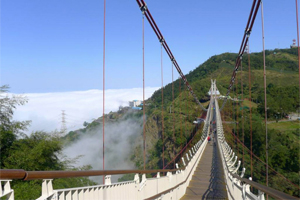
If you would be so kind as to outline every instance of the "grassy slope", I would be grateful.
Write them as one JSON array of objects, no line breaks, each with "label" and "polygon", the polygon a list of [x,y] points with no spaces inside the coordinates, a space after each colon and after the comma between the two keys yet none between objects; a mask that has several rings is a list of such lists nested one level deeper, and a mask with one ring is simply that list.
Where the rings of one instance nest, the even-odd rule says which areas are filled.
[{"label": "grassy slope", "polygon": [[293,131],[297,129],[298,127],[299,129],[299,121],[280,121],[277,123],[271,123],[267,126],[272,129],[276,129],[280,131]]}]

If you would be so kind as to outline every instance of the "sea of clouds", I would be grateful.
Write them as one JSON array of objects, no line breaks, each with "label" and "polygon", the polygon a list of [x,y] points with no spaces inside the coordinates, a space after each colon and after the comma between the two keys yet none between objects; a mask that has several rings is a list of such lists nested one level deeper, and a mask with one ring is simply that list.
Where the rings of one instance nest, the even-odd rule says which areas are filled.
[{"label": "sea of clouds", "polygon": [[[89,90],[87,91],[82,91],[55,93],[36,93],[22,94],[28,98],[28,103],[22,106],[18,106],[14,114],[14,120],[24,121],[25,120],[31,120],[31,124],[26,133],[28,135],[34,131],[45,131],[50,133],[55,130],[60,131],[62,123],[62,110],[65,110],[66,118],[67,131],[76,130],[83,127],[83,121],[91,122],[92,120],[102,116],[102,107],[103,103],[102,98],[103,94],[101,90]],[[142,118],[139,120],[128,119],[116,124],[106,123],[105,128],[105,169],[109,170],[120,169],[134,169],[134,164],[128,159],[133,149],[137,145],[132,143],[137,141],[133,138],[139,137],[142,131]],[[83,135],[76,141],[70,145],[64,148],[63,153],[67,158],[72,159],[80,156],[76,163],[71,164],[75,167],[80,167],[84,165],[91,165],[94,170],[102,170],[103,150],[102,140],[103,136],[102,127],[99,128]],[[132,89],[118,89],[106,90],[105,95],[105,113],[118,110],[120,106],[128,106],[128,101],[136,100],[141,100],[143,96],[143,92],[142,88],[136,88]],[[146,88],[145,97],[149,98],[157,88]],[[92,177],[94,181],[101,183],[102,178],[96,177]],[[112,181],[115,183],[120,176],[112,176]]]},{"label": "sea of clouds", "polygon": [[[27,120],[31,120],[31,124],[25,134],[29,134],[34,131],[42,131],[51,132],[56,130],[60,131],[62,124],[62,111],[64,109],[67,131],[76,130],[83,127],[84,121],[91,122],[95,119],[102,116],[103,108],[103,95],[102,90],[89,90],[85,91],[62,92],[54,93],[35,93],[21,94],[28,98],[28,103],[22,106],[18,106],[14,114],[14,120],[24,121]],[[134,88],[132,89],[110,89],[105,91],[105,113],[109,113],[111,111],[117,111],[120,106],[128,106],[128,101],[137,100],[142,100],[143,96],[143,92],[142,88]],[[145,89],[145,98],[149,98],[157,88],[155,87],[150,87]]]}]

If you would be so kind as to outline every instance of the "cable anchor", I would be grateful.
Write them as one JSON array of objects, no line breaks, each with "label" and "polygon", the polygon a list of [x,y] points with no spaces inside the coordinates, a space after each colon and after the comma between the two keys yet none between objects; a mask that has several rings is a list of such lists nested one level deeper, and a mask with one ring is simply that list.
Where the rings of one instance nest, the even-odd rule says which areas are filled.
[{"label": "cable anchor", "polygon": [[147,5],[145,5],[147,4],[143,5],[140,7],[140,11],[141,9],[143,16],[146,10],[147,12]]},{"label": "cable anchor", "polygon": [[252,30],[249,29],[245,30],[245,33],[248,39],[250,37],[251,31]]}]

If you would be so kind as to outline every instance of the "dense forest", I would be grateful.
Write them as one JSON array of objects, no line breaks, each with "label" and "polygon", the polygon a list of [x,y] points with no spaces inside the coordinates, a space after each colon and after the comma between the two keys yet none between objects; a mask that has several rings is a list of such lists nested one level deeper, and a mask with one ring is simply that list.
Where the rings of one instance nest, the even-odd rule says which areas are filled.
[{"label": "dense forest", "polygon": [[[297,49],[266,50],[268,115],[268,128],[269,156],[270,176],[269,185],[275,188],[299,197],[299,191],[295,185],[299,186],[300,178],[299,170],[300,162],[299,153],[300,137],[299,121],[280,121],[290,114],[297,112],[299,104],[298,69],[297,58]],[[250,149],[250,106],[251,110],[253,145],[253,153],[257,156],[253,164],[254,168],[252,176],[254,180],[264,184],[265,163],[261,162],[266,160],[265,147],[266,140],[265,136],[264,113],[263,64],[262,53],[245,54],[242,63],[243,68],[238,71],[236,84],[229,96],[239,101],[228,100],[221,114],[224,121],[235,123],[223,123],[227,139],[230,145],[237,150],[239,158],[244,161],[242,166],[246,168],[246,177],[251,176],[250,155],[246,148]],[[23,132],[31,123],[12,121],[14,110],[17,105],[22,105],[26,103],[27,99],[21,96],[8,97],[2,94],[8,90],[7,86],[1,87],[0,108],[1,169],[48,170],[77,170],[73,166],[74,161],[62,155],[62,149],[66,146],[81,139],[85,135],[90,134],[91,130],[101,127],[101,117],[89,124],[85,123],[85,128],[71,132],[62,138],[58,133],[47,133],[38,131],[26,136]],[[163,102],[161,94],[161,89],[155,92],[150,98],[146,100],[145,109],[147,115],[146,128],[146,150],[147,159],[146,168],[151,169],[162,168],[173,159],[178,152],[194,137],[195,142],[201,135],[201,127],[195,126],[194,121],[204,113],[187,91],[182,80],[173,81],[174,95],[173,99],[172,82],[163,88]],[[207,93],[210,87],[210,79],[216,79],[218,88],[222,94],[226,94],[237,54],[231,53],[226,53],[213,56],[193,70],[189,72],[186,76],[195,93],[204,106],[208,105],[209,97]],[[15,197],[25,199],[37,198],[41,192],[41,181],[30,181],[26,182],[12,181],[12,187],[15,191]],[[132,146],[128,159],[134,163],[136,168],[143,169],[142,142],[142,131],[137,128],[138,136],[130,138]],[[129,112],[129,110],[124,109],[105,115],[106,120],[116,125],[125,120],[132,119],[141,125],[142,111]],[[78,178],[74,179],[60,179],[54,180],[54,188],[62,188],[94,184],[94,182],[86,178]],[[251,99],[250,94],[248,60],[250,56],[251,67]],[[132,179],[134,175],[126,175],[118,180],[127,180]],[[292,182],[288,184],[280,184],[288,182],[276,173],[281,174]],[[82,166],[82,169],[90,169],[91,165]],[[164,147],[164,161],[162,157],[162,147]],[[219,100],[219,105],[222,105],[222,100]],[[244,146],[237,141],[243,141]],[[27,191],[25,197],[23,191]]]}]

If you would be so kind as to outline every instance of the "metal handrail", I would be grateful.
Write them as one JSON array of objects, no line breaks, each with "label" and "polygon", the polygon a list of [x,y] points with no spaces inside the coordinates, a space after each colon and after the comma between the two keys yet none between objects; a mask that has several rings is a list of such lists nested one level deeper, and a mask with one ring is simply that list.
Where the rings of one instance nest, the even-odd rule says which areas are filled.
[{"label": "metal handrail", "polygon": [[245,178],[242,178],[237,175],[238,174],[232,174],[230,171],[229,173],[235,178],[236,178],[242,182],[248,184],[257,189],[263,192],[276,199],[297,199],[299,200],[299,198],[295,197],[280,191],[274,189],[264,185],[258,183]]},{"label": "metal handrail", "polygon": [[175,172],[178,170],[183,169],[181,168],[177,169],[169,169],[147,170],[99,170],[77,171],[26,171],[22,169],[0,169],[0,179],[9,179],[30,180],[46,179],[65,178],[80,177],[93,176],[114,175],[126,174],[130,174],[134,173],[141,174],[158,173],[159,172],[163,173],[170,172]]}]

